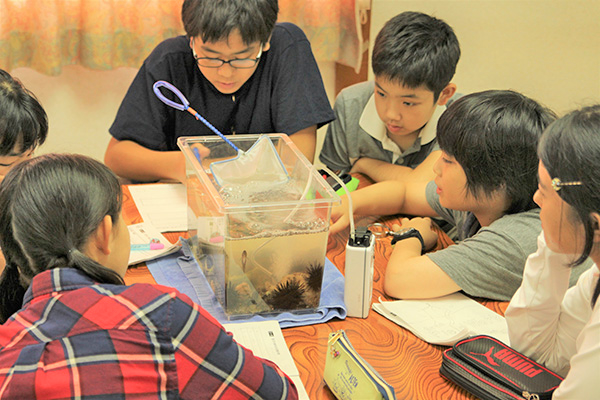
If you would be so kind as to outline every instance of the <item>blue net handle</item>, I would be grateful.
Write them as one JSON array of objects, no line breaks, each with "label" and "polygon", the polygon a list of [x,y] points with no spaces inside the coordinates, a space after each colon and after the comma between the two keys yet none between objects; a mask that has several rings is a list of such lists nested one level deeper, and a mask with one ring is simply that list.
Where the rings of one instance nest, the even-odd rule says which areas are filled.
[{"label": "blue net handle", "polygon": [[[189,101],[185,97],[175,86],[168,82],[160,80],[154,83],[153,90],[155,94],[162,102],[171,107],[181,111],[187,111],[192,114],[195,118],[203,123],[212,131],[219,136],[237,152],[241,152],[237,146],[236,146],[223,134],[189,105]],[[178,103],[167,98],[163,94],[159,88],[163,87],[174,93],[182,103]]]}]

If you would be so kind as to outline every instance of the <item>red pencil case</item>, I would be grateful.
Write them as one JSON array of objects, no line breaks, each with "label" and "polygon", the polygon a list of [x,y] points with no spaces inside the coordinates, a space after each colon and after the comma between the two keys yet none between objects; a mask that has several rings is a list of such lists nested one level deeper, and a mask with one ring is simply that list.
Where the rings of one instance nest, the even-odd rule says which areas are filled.
[{"label": "red pencil case", "polygon": [[450,348],[444,351],[440,374],[483,400],[550,399],[554,390],[561,382],[563,378],[496,339],[483,335],[463,339]]}]

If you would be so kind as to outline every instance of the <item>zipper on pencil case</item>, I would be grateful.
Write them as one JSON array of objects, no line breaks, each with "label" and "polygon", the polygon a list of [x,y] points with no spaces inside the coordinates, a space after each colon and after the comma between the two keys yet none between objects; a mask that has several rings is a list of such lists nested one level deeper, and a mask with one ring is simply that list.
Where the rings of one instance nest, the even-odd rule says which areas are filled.
[{"label": "zipper on pencil case", "polygon": [[367,376],[369,376],[373,378],[380,392],[384,391],[387,399],[395,399],[395,394],[391,390],[389,385],[370,364],[369,364],[358,354],[349,341],[344,331],[339,331],[331,340],[332,345],[333,344],[337,343],[343,347],[347,352],[357,363]]}]

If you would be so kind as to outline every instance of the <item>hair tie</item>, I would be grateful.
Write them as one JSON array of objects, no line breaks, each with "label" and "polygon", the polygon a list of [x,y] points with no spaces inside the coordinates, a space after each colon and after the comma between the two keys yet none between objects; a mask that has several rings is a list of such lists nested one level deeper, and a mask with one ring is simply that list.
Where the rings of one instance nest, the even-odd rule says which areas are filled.
[{"label": "hair tie", "polygon": [[7,262],[5,266],[5,269],[11,271],[16,271],[17,275],[22,275],[20,267],[15,263],[13,262]]},{"label": "hair tie", "polygon": [[74,251],[78,250],[76,248],[72,248],[68,250],[66,257],[66,267],[73,267],[74,263],[73,256]]}]

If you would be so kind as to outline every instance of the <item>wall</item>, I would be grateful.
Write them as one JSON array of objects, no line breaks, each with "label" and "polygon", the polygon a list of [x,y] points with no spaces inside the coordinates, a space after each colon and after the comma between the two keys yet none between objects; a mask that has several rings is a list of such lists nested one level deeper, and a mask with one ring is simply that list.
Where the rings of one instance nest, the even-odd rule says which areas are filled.
[{"label": "wall", "polygon": [[47,76],[27,68],[19,68],[11,71],[12,75],[20,79],[24,85],[36,95],[47,112],[49,120],[49,134],[46,143],[38,149],[37,154],[53,152],[68,152],[79,153],[91,156],[99,160],[103,160],[104,153],[110,137],[108,131],[121,101],[136,72],[134,68],[122,68],[111,71],[94,71],[78,66],[69,66],[64,68],[62,74],[56,77]]},{"label": "wall", "polygon": [[393,0],[373,0],[371,12],[371,36],[373,40],[385,22],[392,16],[404,11],[421,11],[435,16],[444,20],[453,27],[461,45],[462,54],[454,81],[462,94],[488,89],[511,89],[519,91],[545,104],[560,114],[577,107],[600,101],[600,0],[421,0],[415,1]]}]

